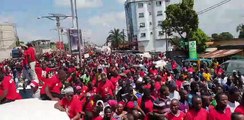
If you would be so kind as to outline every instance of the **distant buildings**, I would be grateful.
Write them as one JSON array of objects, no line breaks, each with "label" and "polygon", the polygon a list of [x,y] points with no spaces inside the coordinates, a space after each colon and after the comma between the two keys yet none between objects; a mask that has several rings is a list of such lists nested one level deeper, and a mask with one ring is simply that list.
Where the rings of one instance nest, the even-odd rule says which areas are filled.
[{"label": "distant buildings", "polygon": [[16,28],[14,24],[6,23],[0,23],[0,49],[11,49],[16,46],[16,42],[18,39]]},{"label": "distant buildings", "polygon": [[128,38],[130,43],[136,43],[139,50],[142,51],[162,51],[162,52],[166,51],[168,46],[167,42],[165,38],[165,34],[162,31],[162,27],[160,26],[165,19],[166,17],[165,13],[166,7],[169,3],[169,0],[126,0],[125,5],[126,21],[128,34]]}]

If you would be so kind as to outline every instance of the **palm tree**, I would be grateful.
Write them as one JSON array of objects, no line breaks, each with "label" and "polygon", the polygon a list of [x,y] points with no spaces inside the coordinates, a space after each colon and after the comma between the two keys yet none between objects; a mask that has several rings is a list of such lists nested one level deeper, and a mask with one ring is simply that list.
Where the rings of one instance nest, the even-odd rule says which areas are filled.
[{"label": "palm tree", "polygon": [[120,29],[117,29],[115,28],[109,32],[109,36],[107,38],[107,42],[110,41],[112,42],[112,48],[115,49],[119,47],[119,43],[120,45],[124,39],[125,36],[122,30],[121,32]]},{"label": "palm tree", "polygon": [[236,31],[239,32],[239,38],[244,38],[244,24],[241,24],[237,26]]}]

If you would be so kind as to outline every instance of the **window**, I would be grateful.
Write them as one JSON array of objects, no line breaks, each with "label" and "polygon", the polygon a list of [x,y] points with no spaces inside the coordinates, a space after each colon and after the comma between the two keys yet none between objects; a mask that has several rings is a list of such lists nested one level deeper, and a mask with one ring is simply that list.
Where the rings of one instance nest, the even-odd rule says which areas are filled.
[{"label": "window", "polygon": [[163,31],[159,31],[159,36],[162,36],[163,35]]},{"label": "window", "polygon": [[140,28],[144,28],[145,27],[145,23],[140,23]]},{"label": "window", "polygon": [[143,8],[143,3],[138,3],[138,8]]},{"label": "window", "polygon": [[158,21],[158,26],[161,26],[163,23],[163,21]]},{"label": "window", "polygon": [[144,17],[144,13],[139,13],[139,18],[143,18]]},{"label": "window", "polygon": [[150,13],[149,11],[149,15],[152,15],[151,11]]},{"label": "window", "polygon": [[146,33],[141,33],[141,38],[144,37],[146,37]]},{"label": "window", "polygon": [[162,16],[163,14],[163,12],[161,11],[157,11],[157,16]]},{"label": "window", "polygon": [[156,6],[161,6],[162,4],[162,2],[160,1],[156,1]]},{"label": "window", "polygon": [[152,25],[152,22],[148,23],[151,25]]}]

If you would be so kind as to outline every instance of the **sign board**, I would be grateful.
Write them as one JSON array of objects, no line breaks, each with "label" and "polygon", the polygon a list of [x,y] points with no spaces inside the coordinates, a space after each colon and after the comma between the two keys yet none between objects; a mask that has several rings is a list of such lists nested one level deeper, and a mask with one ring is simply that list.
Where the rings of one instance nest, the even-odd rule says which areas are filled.
[{"label": "sign board", "polygon": [[196,41],[189,41],[189,58],[192,59],[197,59],[198,58],[197,51]]},{"label": "sign board", "polygon": [[[66,30],[68,31],[68,37],[70,50],[72,54],[77,54],[79,51],[79,46],[78,42],[79,44],[78,30],[76,29],[70,29]],[[82,38],[81,30],[79,30],[80,36],[80,47],[82,43],[81,37]]]}]

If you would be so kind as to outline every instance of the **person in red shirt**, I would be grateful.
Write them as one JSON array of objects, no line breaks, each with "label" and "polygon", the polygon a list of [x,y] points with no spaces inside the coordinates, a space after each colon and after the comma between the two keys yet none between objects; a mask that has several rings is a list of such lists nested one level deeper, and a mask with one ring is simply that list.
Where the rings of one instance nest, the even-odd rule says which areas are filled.
[{"label": "person in red shirt", "polygon": [[54,105],[55,108],[59,110],[67,113],[71,120],[80,120],[82,113],[83,115],[82,108],[82,104],[78,96],[74,96],[74,91],[72,87],[68,87],[64,90],[65,96],[65,97],[59,101]]},{"label": "person in red shirt", "polygon": [[31,81],[31,77],[29,73],[30,65],[29,67],[28,58],[29,56],[27,48],[29,47],[24,44],[19,45],[21,46],[22,50],[24,50],[22,56],[23,54],[22,66],[23,64],[22,77],[24,80],[27,79],[30,81]]},{"label": "person in red shirt", "polygon": [[234,112],[243,114],[244,116],[244,94],[242,94],[242,98],[239,106],[238,105]]},{"label": "person in red shirt", "polygon": [[144,89],[144,96],[143,94],[142,98],[140,98],[137,100],[138,104],[138,106],[142,109],[144,113],[142,114],[146,115],[145,119],[143,120],[149,120],[150,118],[149,119],[150,115],[154,114],[153,113],[153,101],[154,101],[151,95],[150,94],[150,90],[148,89]]},{"label": "person in red shirt", "polygon": [[228,100],[228,96],[224,93],[218,93],[215,97],[217,104],[218,105],[214,108],[209,110],[209,119],[207,120],[231,120],[231,111],[229,107],[227,107]]},{"label": "person in red shirt", "polygon": [[0,73],[0,91],[2,91],[2,94],[0,94],[0,104],[1,104],[17,100],[17,99],[21,99],[22,98],[20,94],[16,91],[16,85],[14,81],[11,76],[6,76],[2,73]]},{"label": "person in red shirt", "polygon": [[202,101],[201,97],[197,96],[194,96],[192,99],[193,108],[192,108],[187,112],[185,117],[184,120],[208,120],[208,112],[203,108],[202,107]]},{"label": "person in red shirt", "polygon": [[61,70],[59,70],[57,75],[54,75],[52,78],[48,79],[47,80],[43,86],[40,92],[41,96],[41,99],[44,100],[58,100],[62,97],[61,94],[61,90],[63,86],[62,82],[64,82],[66,78],[67,75],[66,75],[65,71]]},{"label": "person in red shirt", "polygon": [[113,96],[113,91],[114,93],[115,88],[111,81],[107,79],[107,75],[104,73],[102,73],[101,76],[101,81],[99,81],[98,85],[97,89],[98,87],[98,92],[101,96],[102,94],[102,98],[105,99],[107,95]]},{"label": "person in red shirt", "polygon": [[46,63],[42,63],[41,66],[42,67],[36,67],[35,69],[39,82],[40,80],[40,84],[46,83],[45,82],[48,77],[48,73],[52,71],[52,69],[47,67]]},{"label": "person in red shirt", "polygon": [[185,116],[185,113],[179,110],[179,101],[177,99],[173,99],[171,102],[170,107],[170,112],[166,114],[166,118],[169,120],[183,120]]},{"label": "person in red shirt", "polygon": [[29,43],[27,44],[28,48],[27,50],[28,52],[28,63],[30,66],[30,72],[32,80],[36,80],[37,79],[36,70],[35,72],[36,60],[36,51],[34,47],[33,47],[31,43]]}]

